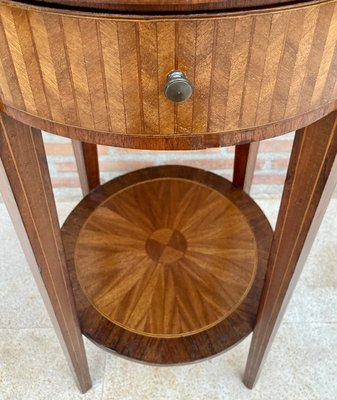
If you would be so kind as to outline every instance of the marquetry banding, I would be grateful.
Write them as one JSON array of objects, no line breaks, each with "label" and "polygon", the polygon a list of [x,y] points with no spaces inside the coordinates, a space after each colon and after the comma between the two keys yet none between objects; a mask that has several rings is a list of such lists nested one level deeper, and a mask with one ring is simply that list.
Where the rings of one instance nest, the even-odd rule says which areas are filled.
[{"label": "marquetry banding", "polygon": [[[50,128],[65,136],[69,135],[66,126],[98,132],[107,136],[106,141],[119,146],[124,145],[123,136],[144,138],[153,135],[173,141],[173,137],[189,136],[200,137],[245,130],[295,119],[297,129],[314,120],[314,113],[334,103],[337,97],[336,73],[337,57],[337,0],[299,4],[295,6],[247,12],[226,13],[214,15],[172,16],[127,17],[110,14],[81,13],[28,6],[0,0],[0,72],[1,102],[9,109],[56,124]],[[180,68],[194,84],[194,95],[187,101],[176,106],[164,97],[163,92],[168,72]],[[121,135],[118,141],[111,135]],[[73,138],[79,136],[72,131]]]}]

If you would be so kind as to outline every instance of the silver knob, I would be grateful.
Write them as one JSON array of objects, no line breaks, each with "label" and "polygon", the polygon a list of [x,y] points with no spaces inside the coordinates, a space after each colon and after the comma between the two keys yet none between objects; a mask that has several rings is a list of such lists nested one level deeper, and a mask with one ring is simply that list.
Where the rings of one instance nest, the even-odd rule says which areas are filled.
[{"label": "silver knob", "polygon": [[164,89],[164,93],[167,98],[175,103],[179,103],[187,100],[192,95],[193,91],[193,86],[191,82],[181,70],[174,70],[167,75],[167,81]]}]

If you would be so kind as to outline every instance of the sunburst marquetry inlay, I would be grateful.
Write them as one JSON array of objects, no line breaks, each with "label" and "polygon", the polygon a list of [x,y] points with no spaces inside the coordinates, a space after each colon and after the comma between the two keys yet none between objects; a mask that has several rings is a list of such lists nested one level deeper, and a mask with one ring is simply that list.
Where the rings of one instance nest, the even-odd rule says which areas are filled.
[{"label": "sunburst marquetry inlay", "polygon": [[175,229],[169,228],[162,228],[154,231],[146,241],[146,251],[150,258],[156,262],[168,264],[172,263],[177,261],[183,257],[186,251],[187,247],[187,242],[183,234]]},{"label": "sunburst marquetry inlay", "polygon": [[110,321],[130,331],[149,336],[172,337],[191,335],[213,326],[231,314],[241,303],[251,287],[256,273],[257,255],[255,238],[250,226],[235,204],[218,191],[199,183],[179,178],[160,178],[132,185],[112,195],[93,211],[83,227],[77,241],[75,253],[75,264],[80,285],[93,306]]}]

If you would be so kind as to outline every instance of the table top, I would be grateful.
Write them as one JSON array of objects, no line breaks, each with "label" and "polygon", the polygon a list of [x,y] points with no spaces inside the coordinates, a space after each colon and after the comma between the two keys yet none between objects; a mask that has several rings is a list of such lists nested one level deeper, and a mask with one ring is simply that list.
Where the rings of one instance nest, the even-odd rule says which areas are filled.
[{"label": "table top", "polygon": [[[299,3],[303,3],[306,1],[280,0],[38,0],[34,3],[48,3],[57,4],[79,8],[87,8],[111,10],[122,11],[143,11],[147,12],[152,11],[170,11],[174,12],[179,11],[195,11],[218,10],[243,10],[262,7],[266,7]],[[318,0],[308,1],[308,3],[318,3],[326,1]]]}]

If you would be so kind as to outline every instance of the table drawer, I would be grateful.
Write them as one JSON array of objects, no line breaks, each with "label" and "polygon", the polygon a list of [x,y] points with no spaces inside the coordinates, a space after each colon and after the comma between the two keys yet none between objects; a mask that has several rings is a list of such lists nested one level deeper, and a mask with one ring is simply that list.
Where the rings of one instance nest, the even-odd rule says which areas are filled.
[{"label": "table drawer", "polygon": [[[249,129],[306,114],[334,100],[337,95],[336,77],[337,73],[337,14],[336,1],[250,12],[215,15],[130,17],[107,14],[81,13],[28,6],[0,1],[0,84],[2,101],[4,105],[50,121],[86,129],[117,134],[172,135],[207,134]],[[168,73],[176,68],[182,70],[194,85],[194,93],[188,101],[176,104],[165,97],[164,90]]]}]

